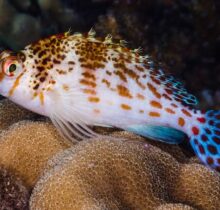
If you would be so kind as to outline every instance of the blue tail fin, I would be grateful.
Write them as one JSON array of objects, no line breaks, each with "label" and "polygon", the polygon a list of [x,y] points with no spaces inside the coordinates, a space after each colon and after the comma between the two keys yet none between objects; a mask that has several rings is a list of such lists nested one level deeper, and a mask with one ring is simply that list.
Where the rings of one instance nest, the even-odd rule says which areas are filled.
[{"label": "blue tail fin", "polygon": [[190,139],[190,142],[194,150],[203,163],[204,163],[210,167],[220,172],[220,111],[216,111],[212,110],[211,111],[207,111],[205,114],[204,119],[202,118],[201,122],[200,127],[193,127],[193,134]]}]

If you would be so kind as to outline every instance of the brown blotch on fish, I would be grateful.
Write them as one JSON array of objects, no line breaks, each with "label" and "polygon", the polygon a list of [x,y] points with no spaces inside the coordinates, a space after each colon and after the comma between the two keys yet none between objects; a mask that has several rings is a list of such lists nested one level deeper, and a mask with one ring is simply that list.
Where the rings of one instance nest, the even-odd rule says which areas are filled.
[{"label": "brown blotch on fish", "polygon": [[53,60],[54,65],[55,64],[61,64],[61,61],[60,61],[55,58]]},{"label": "brown blotch on fish", "polygon": [[20,74],[16,79],[14,83],[12,88],[11,88],[9,92],[9,96],[12,96],[15,90],[18,86],[20,82],[20,78],[24,75],[24,72]]},{"label": "brown blotch on fish", "polygon": [[159,102],[155,101],[151,101],[150,104],[152,106],[159,109],[162,109],[162,106]]},{"label": "brown blotch on fish", "polygon": [[68,91],[69,90],[69,86],[67,84],[63,84],[62,88],[64,89],[62,90]]},{"label": "brown blotch on fish", "polygon": [[161,95],[157,92],[156,88],[152,85],[153,84],[147,83],[147,85],[149,89],[156,97],[160,99],[161,97]]},{"label": "brown blotch on fish", "polygon": [[40,82],[44,83],[43,82],[47,79],[44,77],[40,77],[39,81],[40,79]]},{"label": "brown blotch on fish", "polygon": [[177,104],[171,103],[171,107],[172,106],[175,108],[179,107],[176,105]]},{"label": "brown blotch on fish", "polygon": [[96,95],[96,91],[92,89],[83,89],[83,92],[87,94]]},{"label": "brown blotch on fish", "polygon": [[82,79],[81,78],[80,83],[84,85],[94,87],[92,88],[96,87],[96,83],[92,82],[93,81],[88,81],[84,79]]},{"label": "brown blotch on fish", "polygon": [[71,65],[75,65],[75,62],[73,61],[69,61],[68,64]]},{"label": "brown blotch on fish", "polygon": [[156,112],[149,112],[149,116],[154,117],[160,117],[160,113]]},{"label": "brown blotch on fish", "polygon": [[172,98],[168,96],[168,95],[164,93],[162,96],[168,100],[172,101]]},{"label": "brown blotch on fish", "polygon": [[45,67],[41,66],[37,66],[37,69],[41,72],[45,70]]},{"label": "brown blotch on fish", "polygon": [[118,71],[114,71],[114,74],[118,76],[119,76],[119,77],[122,81],[127,82],[127,78],[125,76],[121,71],[117,70]]},{"label": "brown blotch on fish", "polygon": [[169,108],[165,108],[165,111],[171,114],[175,114],[175,110],[174,112],[173,110]]},{"label": "brown blotch on fish", "polygon": [[18,53],[18,55],[19,59],[23,62],[25,62],[26,58],[26,55],[23,53],[22,52]]},{"label": "brown blotch on fish", "polygon": [[131,106],[130,106],[126,104],[121,104],[121,108],[125,110],[131,110],[132,109]]},{"label": "brown blotch on fish", "polygon": [[185,120],[181,117],[179,117],[178,119],[178,123],[182,128],[185,124]]},{"label": "brown blotch on fish", "polygon": [[43,107],[44,104],[44,96],[43,92],[40,92],[39,96],[40,102]]},{"label": "brown blotch on fish", "polygon": [[137,98],[141,100],[145,100],[145,96],[139,93],[136,95]]},{"label": "brown blotch on fish", "polygon": [[118,84],[117,88],[119,95],[125,97],[129,98],[133,98],[130,92],[125,86],[119,85]]},{"label": "brown blotch on fish", "polygon": [[193,117],[192,116],[187,110],[183,109],[182,110],[181,109],[182,113],[189,117]]},{"label": "brown blotch on fish", "polygon": [[40,85],[38,84],[37,84],[32,88],[35,90],[37,90],[38,89]]},{"label": "brown blotch on fish", "polygon": [[0,82],[4,79],[5,75],[5,74],[1,72],[0,75]]},{"label": "brown blotch on fish", "polygon": [[110,71],[106,71],[106,75],[107,73],[110,77],[112,74]]},{"label": "brown blotch on fish", "polygon": [[102,83],[106,84],[106,85],[109,89],[111,84],[108,80],[105,79],[102,79]]},{"label": "brown blotch on fish", "polygon": [[96,79],[95,75],[88,72],[85,72],[81,74],[87,79],[90,79],[95,81]]},{"label": "brown blotch on fish", "polygon": [[89,97],[88,99],[89,101],[95,103],[97,103],[101,100],[97,97]]}]

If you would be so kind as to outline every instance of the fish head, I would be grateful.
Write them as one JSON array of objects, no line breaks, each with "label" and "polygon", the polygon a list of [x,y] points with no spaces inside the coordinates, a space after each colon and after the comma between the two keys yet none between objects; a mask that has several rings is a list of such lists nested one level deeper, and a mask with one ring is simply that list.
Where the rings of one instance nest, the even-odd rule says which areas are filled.
[{"label": "fish head", "polygon": [[44,96],[42,90],[45,89],[42,85],[40,88],[40,81],[42,78],[33,77],[37,74],[37,71],[32,63],[36,62],[35,58],[26,57],[30,55],[30,51],[27,49],[16,53],[11,51],[4,51],[0,53],[0,95],[1,95],[22,106],[30,110],[40,114],[45,115],[44,104]]},{"label": "fish head", "polygon": [[13,85],[15,84],[17,79],[19,76],[19,75],[23,74],[23,70],[22,61],[17,54],[11,51],[6,50],[6,51],[1,52],[0,57],[0,94],[6,97],[10,97],[12,94]]}]

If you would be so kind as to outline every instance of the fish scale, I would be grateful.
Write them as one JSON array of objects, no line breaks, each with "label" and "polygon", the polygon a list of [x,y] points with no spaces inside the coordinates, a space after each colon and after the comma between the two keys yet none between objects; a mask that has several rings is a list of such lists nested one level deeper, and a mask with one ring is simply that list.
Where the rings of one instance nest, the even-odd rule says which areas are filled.
[{"label": "fish scale", "polygon": [[171,144],[177,144],[185,140],[187,136],[196,154],[204,164],[220,172],[220,111],[211,111],[203,112],[195,108],[198,102],[195,96],[187,92],[183,85],[171,75],[166,74],[161,67],[155,64],[150,57],[140,55],[140,50],[131,50],[121,42],[113,43],[110,35],[103,39],[95,37],[94,30],[86,34],[75,34],[65,33],[51,36],[29,45],[19,52],[4,51],[0,55],[0,93],[16,103],[30,110],[50,118],[60,133],[66,138],[76,143],[77,139],[85,139],[100,135],[92,130],[91,126],[117,127],[140,135],[149,138]]}]

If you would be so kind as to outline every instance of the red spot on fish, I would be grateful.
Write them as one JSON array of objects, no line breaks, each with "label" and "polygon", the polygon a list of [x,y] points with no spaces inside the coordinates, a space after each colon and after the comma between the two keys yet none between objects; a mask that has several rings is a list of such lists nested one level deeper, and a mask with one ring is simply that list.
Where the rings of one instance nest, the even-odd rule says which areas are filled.
[{"label": "red spot on fish", "polygon": [[202,135],[201,138],[203,142],[204,140],[204,142],[208,141],[208,137],[206,135]]},{"label": "red spot on fish", "polygon": [[205,123],[206,121],[206,119],[202,117],[201,118],[197,118],[197,120],[201,123]]},{"label": "red spot on fish", "polygon": [[214,162],[213,158],[209,157],[207,157],[207,163],[210,165],[212,165]]},{"label": "red spot on fish", "polygon": [[203,146],[201,145],[199,145],[199,150],[201,154],[205,154],[205,151]]},{"label": "red spot on fish", "polygon": [[212,138],[213,140],[216,144],[220,144],[220,138],[218,137],[214,137]]},{"label": "red spot on fish", "polygon": [[210,120],[209,123],[209,125],[213,126],[214,125],[214,121],[212,120]]},{"label": "red spot on fish", "polygon": [[215,130],[214,133],[219,136],[220,136],[220,131]]},{"label": "red spot on fish", "polygon": [[197,145],[198,145],[198,140],[196,139],[194,139],[194,144]]},{"label": "red spot on fish", "polygon": [[215,155],[219,152],[217,152],[217,148],[216,147],[212,145],[208,145],[208,147],[207,147],[210,153],[213,153],[211,154]]},{"label": "red spot on fish", "polygon": [[211,134],[211,132],[207,127],[205,130],[207,134]]},{"label": "red spot on fish", "polygon": [[194,135],[198,135],[199,133],[199,129],[196,127],[192,127],[192,131]]}]

